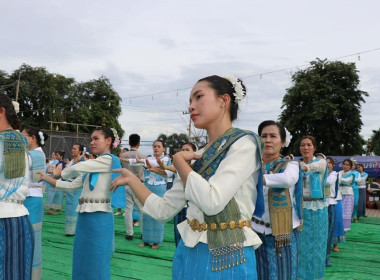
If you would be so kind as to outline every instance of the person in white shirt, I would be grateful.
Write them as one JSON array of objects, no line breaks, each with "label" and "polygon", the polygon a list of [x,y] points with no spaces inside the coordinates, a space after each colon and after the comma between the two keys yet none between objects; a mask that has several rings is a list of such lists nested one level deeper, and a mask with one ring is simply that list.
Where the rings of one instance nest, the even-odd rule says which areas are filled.
[{"label": "person in white shirt", "polygon": [[357,170],[359,173],[359,175],[355,180],[358,185],[359,191],[359,199],[357,209],[357,218],[359,221],[362,217],[366,217],[366,182],[368,178],[368,173],[364,172],[364,168],[363,164],[357,164]]},{"label": "person in white shirt", "polygon": [[336,213],[336,209],[337,201],[336,199],[338,194],[338,174],[333,169],[335,163],[333,157],[327,157],[328,169],[328,176],[326,181],[326,185],[328,189],[328,194],[326,194],[327,198],[326,199],[329,205],[328,208],[328,234],[326,254],[326,266],[329,267],[331,266],[330,257],[332,246],[333,238],[333,234],[335,230]]},{"label": "person in white shirt", "polygon": [[325,183],[327,176],[327,164],[326,160],[313,157],[317,146],[315,137],[308,135],[301,138],[300,146],[300,150],[303,160],[300,164],[303,172],[302,178],[303,182],[303,221],[302,230],[300,234],[299,251],[299,255],[297,279],[323,279],[325,270],[326,249],[328,226],[328,204],[325,198]]},{"label": "person in white shirt", "polygon": [[[145,213],[162,222],[170,221],[188,203],[187,220],[177,225],[182,238],[177,247],[173,261],[173,279],[257,279],[255,250],[261,243],[260,239],[250,227],[250,220],[255,210],[263,212],[262,184],[257,187],[261,170],[261,155],[259,150],[262,146],[260,138],[254,133],[233,128],[232,121],[236,119],[239,103],[245,97],[245,88],[241,80],[233,77],[221,77],[213,75],[199,80],[191,90],[189,110],[195,127],[207,130],[209,142],[206,147],[196,152],[182,151],[175,154],[173,161],[179,176],[173,183],[173,187],[160,198],[139,182],[141,181],[129,171],[123,168],[121,177],[114,179],[109,189],[116,189],[118,185],[128,184],[144,206]],[[193,159],[197,161],[191,166],[187,163]],[[256,202],[259,207],[255,208]]]},{"label": "person in white shirt", "polygon": [[[257,270],[259,279],[286,280],[296,279],[297,273],[298,247],[299,226],[302,215],[302,180],[299,180],[300,170],[299,163],[296,161],[289,160],[281,156],[281,149],[286,146],[286,130],[282,124],[271,120],[268,120],[261,123],[258,128],[258,132],[265,145],[262,158],[263,162],[263,171],[265,211],[261,218],[253,216],[251,224],[252,228],[259,236],[263,243],[255,252],[257,261]],[[281,204],[277,203],[280,198]],[[281,260],[288,260],[285,262]]]},{"label": "person in white shirt", "polygon": [[39,176],[38,172],[43,172],[46,167],[46,158],[42,148],[48,138],[47,134],[43,132],[38,128],[34,127],[25,127],[21,133],[28,139],[29,157],[29,182],[28,195],[24,202],[25,207],[29,210],[29,218],[33,226],[35,239],[35,244],[33,256],[33,265],[32,278],[33,280],[42,278],[42,229],[43,207],[43,194],[42,187],[43,183],[39,181]]},{"label": "person in white shirt", "polygon": [[[75,178],[72,182],[68,181],[57,180],[42,173],[40,180],[46,181],[60,190],[73,191],[83,188],[77,208],[78,216],[74,240],[73,259],[73,266],[72,279],[110,279],[110,263],[113,244],[114,230],[114,226],[113,213],[111,205],[111,193],[108,188],[112,181],[112,177],[118,175],[112,170],[121,168],[120,160],[115,156],[110,154],[111,146],[116,148],[119,142],[117,135],[110,129],[106,127],[98,127],[92,132],[90,146],[92,151],[99,156],[96,159],[80,162],[64,169],[61,173],[58,167],[53,171],[55,177],[60,177],[65,180]],[[125,202],[125,190],[121,194]]]},{"label": "person in white shirt", "polygon": [[17,116],[16,109],[9,97],[4,94],[0,94],[0,241],[0,274],[4,280],[23,279],[31,279],[32,275],[32,265],[34,242],[34,233],[33,228],[28,217],[28,210],[23,204],[28,192],[29,177],[28,176],[28,153],[27,149],[28,143],[27,139],[18,131],[20,128],[20,122]]}]

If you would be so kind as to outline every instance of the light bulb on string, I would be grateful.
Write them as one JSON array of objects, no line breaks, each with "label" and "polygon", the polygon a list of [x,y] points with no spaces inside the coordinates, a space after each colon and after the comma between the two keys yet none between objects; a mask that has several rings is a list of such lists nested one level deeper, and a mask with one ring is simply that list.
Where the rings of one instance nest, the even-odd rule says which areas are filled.
[{"label": "light bulb on string", "polygon": [[360,55],[358,55],[358,61],[360,61],[361,57],[360,59]]},{"label": "light bulb on string", "polygon": [[21,113],[21,117],[25,116],[24,115],[22,111]]},{"label": "light bulb on string", "polygon": [[89,110],[91,110],[92,106],[91,108],[91,103],[89,106]]},{"label": "light bulb on string", "polygon": [[55,109],[54,108],[52,113],[54,114],[55,113]]},{"label": "light bulb on string", "polygon": [[176,94],[177,98],[179,95],[178,91]]},{"label": "light bulb on string", "polygon": [[36,115],[39,116],[39,112],[37,111]]},{"label": "light bulb on string", "polygon": [[73,108],[71,106],[71,112],[73,112]]},{"label": "light bulb on string", "polygon": [[45,112],[42,112],[42,115],[45,115]]},{"label": "light bulb on string", "polygon": [[110,103],[109,101],[108,106],[111,107],[111,102]]}]

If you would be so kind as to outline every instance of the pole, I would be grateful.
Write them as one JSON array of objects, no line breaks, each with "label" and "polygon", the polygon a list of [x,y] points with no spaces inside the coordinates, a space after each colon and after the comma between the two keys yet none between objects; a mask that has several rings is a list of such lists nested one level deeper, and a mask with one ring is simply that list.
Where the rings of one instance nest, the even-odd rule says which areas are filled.
[{"label": "pole", "polygon": [[21,72],[20,70],[18,80],[16,82],[16,95],[15,99],[16,103],[18,100],[19,88],[20,80]]}]

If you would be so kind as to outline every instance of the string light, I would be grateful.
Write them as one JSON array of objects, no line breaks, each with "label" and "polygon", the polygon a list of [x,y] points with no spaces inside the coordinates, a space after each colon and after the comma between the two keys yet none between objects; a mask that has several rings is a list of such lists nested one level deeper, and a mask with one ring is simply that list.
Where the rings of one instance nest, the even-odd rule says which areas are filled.
[{"label": "string light", "polygon": [[92,106],[91,108],[91,103],[89,106],[89,110],[91,110]]}]

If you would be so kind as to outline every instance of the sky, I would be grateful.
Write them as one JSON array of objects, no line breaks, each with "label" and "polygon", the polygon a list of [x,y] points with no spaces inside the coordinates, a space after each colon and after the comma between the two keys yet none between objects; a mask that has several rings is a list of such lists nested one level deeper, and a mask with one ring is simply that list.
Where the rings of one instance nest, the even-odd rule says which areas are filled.
[{"label": "sky", "polygon": [[[316,58],[356,63],[361,82],[359,88],[369,93],[361,110],[363,126],[360,134],[366,139],[371,136],[372,131],[380,128],[379,116],[380,96],[380,18],[378,14],[380,2],[375,0],[360,1],[344,0],[297,1],[216,0],[148,1],[112,0],[104,1],[86,0],[44,1],[40,0],[28,1],[0,1],[0,69],[11,73],[25,63],[34,67],[44,66],[51,73],[57,73],[74,78],[79,82],[96,79],[103,75],[108,78],[122,99],[122,114],[119,119],[127,138],[130,133],[139,133],[143,141],[153,140],[161,133],[188,133],[189,117],[187,113],[189,94],[193,85],[201,78],[211,75],[233,75],[241,77],[247,88],[247,98],[242,102],[235,126],[256,131],[259,123],[269,119],[277,119],[281,112],[282,100],[287,88],[291,87],[291,75],[299,69],[303,69]],[[198,135],[204,132],[191,128],[191,132]]]}]

